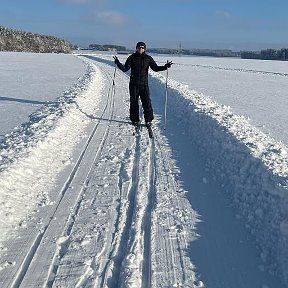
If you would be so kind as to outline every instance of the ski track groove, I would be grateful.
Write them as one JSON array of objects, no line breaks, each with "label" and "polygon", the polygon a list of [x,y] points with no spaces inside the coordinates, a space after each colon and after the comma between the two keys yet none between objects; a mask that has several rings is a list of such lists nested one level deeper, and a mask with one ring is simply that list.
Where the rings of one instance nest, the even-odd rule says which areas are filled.
[{"label": "ski track groove", "polygon": [[111,270],[115,261],[111,260],[118,256],[117,255],[119,248],[119,237],[123,232],[121,228],[121,223],[125,222],[126,218],[122,216],[122,212],[127,210],[125,209],[126,205],[125,201],[127,194],[126,189],[123,188],[125,182],[122,175],[126,172],[125,167],[131,156],[129,149],[127,149],[124,155],[124,158],[121,163],[120,169],[118,175],[118,186],[120,198],[119,200],[120,202],[119,206],[117,208],[117,217],[115,225],[115,231],[113,232],[112,239],[112,245],[111,243],[112,248],[108,257],[109,260],[107,261],[102,273],[102,280],[100,286],[100,287],[104,287],[107,283],[109,275],[108,274],[108,270]]},{"label": "ski track groove", "polygon": [[121,282],[121,266],[124,261],[126,256],[128,252],[128,247],[130,240],[130,235],[132,227],[133,220],[135,212],[137,189],[139,185],[139,166],[141,154],[140,145],[140,137],[137,137],[135,140],[134,157],[131,179],[131,186],[128,192],[127,199],[129,204],[126,213],[126,219],[124,228],[120,238],[120,243],[118,249],[116,253],[115,260],[114,262],[116,263],[115,268],[113,269],[110,281],[113,288],[117,283]]},{"label": "ski track groove", "polygon": [[147,209],[148,201],[148,195],[149,183],[147,183],[150,163],[147,153],[151,149],[147,148],[149,141],[147,137],[143,137],[140,133],[135,139],[139,139],[139,152],[135,153],[137,162],[138,162],[137,174],[132,175],[132,179],[136,180],[137,185],[135,185],[135,199],[133,213],[133,221],[130,228],[128,246],[122,270],[124,277],[121,284],[121,287],[131,287],[128,285],[132,284],[134,288],[135,284],[139,287],[142,286],[143,261],[144,257],[145,237],[142,235],[146,233],[143,229],[145,210]]},{"label": "ski track groove", "polygon": [[155,146],[155,142],[153,137],[150,141],[150,148],[149,163],[148,167],[149,169],[148,176],[149,174],[148,181],[148,202],[144,216],[143,226],[144,236],[144,252],[143,263],[142,284],[142,288],[151,287],[151,237],[152,215],[153,209],[155,208],[156,194],[156,180],[157,182],[156,173],[156,167]]}]

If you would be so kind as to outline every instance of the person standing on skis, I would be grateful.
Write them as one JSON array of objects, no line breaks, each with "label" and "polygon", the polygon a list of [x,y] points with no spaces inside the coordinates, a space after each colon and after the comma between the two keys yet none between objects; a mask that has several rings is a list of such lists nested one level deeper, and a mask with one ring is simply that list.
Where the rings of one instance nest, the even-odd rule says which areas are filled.
[{"label": "person standing on skis", "polygon": [[167,70],[173,64],[172,61],[168,62],[163,66],[158,66],[154,60],[151,56],[145,53],[146,47],[145,42],[138,42],[136,45],[136,52],[130,55],[127,59],[124,65],[120,62],[117,56],[113,56],[115,63],[119,69],[125,72],[131,69],[130,80],[129,84],[130,102],[130,119],[134,126],[138,126],[140,122],[139,113],[139,104],[138,99],[140,97],[144,113],[145,124],[150,126],[153,119],[154,119],[153,110],[150,97],[148,82],[148,71],[149,67],[155,72]]}]

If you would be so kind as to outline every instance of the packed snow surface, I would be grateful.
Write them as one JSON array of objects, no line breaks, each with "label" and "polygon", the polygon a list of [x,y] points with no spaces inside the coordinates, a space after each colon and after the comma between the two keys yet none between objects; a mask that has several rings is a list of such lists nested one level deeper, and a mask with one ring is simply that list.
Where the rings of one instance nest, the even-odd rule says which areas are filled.
[{"label": "packed snow surface", "polygon": [[[1,117],[0,132],[0,287],[187,287],[236,288],[259,287],[263,288],[288,287],[288,198],[287,194],[288,154],[288,135],[285,128],[287,100],[285,96],[288,69],[282,62],[192,57],[153,56],[157,63],[163,65],[168,59],[174,62],[170,70],[159,73],[151,72],[149,77],[150,89],[155,115],[153,123],[154,138],[150,139],[146,128],[143,124],[137,134],[129,123],[129,75],[115,68],[111,55],[91,53],[60,55],[24,53],[0,53],[0,59],[7,64],[0,70],[1,82],[0,105]],[[167,123],[164,123],[165,84],[168,94]],[[119,60],[124,62],[127,56],[120,55]]]}]

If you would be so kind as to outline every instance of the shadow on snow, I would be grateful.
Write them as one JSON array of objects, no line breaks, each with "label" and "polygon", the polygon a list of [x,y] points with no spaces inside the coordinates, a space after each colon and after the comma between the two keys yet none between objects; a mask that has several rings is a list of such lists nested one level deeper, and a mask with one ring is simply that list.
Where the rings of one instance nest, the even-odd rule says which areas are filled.
[{"label": "shadow on snow", "polygon": [[43,101],[33,100],[17,98],[12,97],[0,96],[0,102],[2,101],[15,102],[27,104],[42,104],[40,105],[44,104],[53,103],[49,101]]}]

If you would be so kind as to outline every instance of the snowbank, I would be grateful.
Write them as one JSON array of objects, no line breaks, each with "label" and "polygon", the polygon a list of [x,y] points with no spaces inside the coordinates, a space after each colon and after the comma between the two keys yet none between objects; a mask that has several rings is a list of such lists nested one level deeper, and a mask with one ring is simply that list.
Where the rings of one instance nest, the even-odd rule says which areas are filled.
[{"label": "snowbank", "polygon": [[[27,217],[31,217],[31,212],[39,206],[46,206],[54,203],[49,198],[49,193],[57,181],[57,177],[67,166],[71,164],[71,158],[72,152],[77,144],[86,136],[85,128],[89,125],[90,120],[81,110],[84,106],[86,111],[92,114],[99,100],[98,100],[102,87],[99,83],[103,82],[102,76],[95,65],[87,65],[87,71],[74,86],[55,101],[55,102],[44,105],[29,117],[29,122],[23,124],[0,142],[0,229],[1,233],[0,242],[0,253],[3,248],[1,243],[9,239],[14,236],[11,232],[16,233],[17,228],[26,225]],[[91,86],[93,83],[98,87],[97,94]]]},{"label": "snowbank", "polygon": [[[271,273],[281,274],[288,284],[288,195],[287,191],[288,159],[287,147],[266,135],[250,124],[244,117],[235,115],[230,111],[229,107],[218,104],[202,94],[189,90],[186,86],[170,79],[168,83],[169,91],[169,106],[176,110],[173,114],[186,127],[191,139],[199,148],[207,162],[206,164],[212,178],[221,183],[223,190],[238,208],[239,214],[235,216],[244,219],[247,228],[257,241],[263,261],[267,264]],[[164,76],[151,72],[153,85],[162,85],[166,80]]]}]

